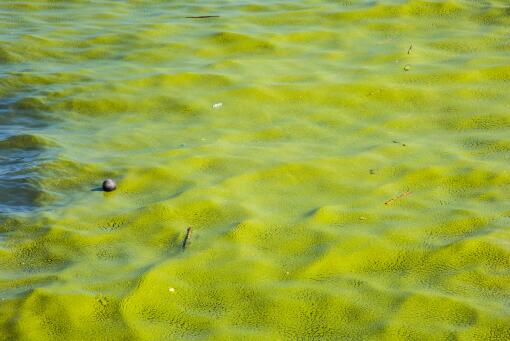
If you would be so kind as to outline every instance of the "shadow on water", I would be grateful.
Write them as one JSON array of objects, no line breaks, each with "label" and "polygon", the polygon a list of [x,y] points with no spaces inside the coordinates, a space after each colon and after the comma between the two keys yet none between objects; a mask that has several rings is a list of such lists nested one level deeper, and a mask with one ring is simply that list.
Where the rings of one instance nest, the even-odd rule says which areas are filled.
[{"label": "shadow on water", "polygon": [[101,188],[103,187],[95,187],[97,188],[92,188],[91,191],[94,192],[101,192],[105,191]]}]

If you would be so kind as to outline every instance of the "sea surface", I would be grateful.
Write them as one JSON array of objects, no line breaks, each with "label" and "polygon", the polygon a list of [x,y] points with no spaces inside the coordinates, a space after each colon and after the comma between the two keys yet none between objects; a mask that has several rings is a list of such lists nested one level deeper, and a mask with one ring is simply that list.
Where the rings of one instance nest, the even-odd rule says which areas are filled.
[{"label": "sea surface", "polygon": [[[510,340],[510,3],[506,0],[434,0],[124,1],[6,1],[0,1],[0,340]],[[99,190],[105,178],[116,179],[118,190],[108,193]],[[184,249],[183,242],[188,227],[193,228]]]}]

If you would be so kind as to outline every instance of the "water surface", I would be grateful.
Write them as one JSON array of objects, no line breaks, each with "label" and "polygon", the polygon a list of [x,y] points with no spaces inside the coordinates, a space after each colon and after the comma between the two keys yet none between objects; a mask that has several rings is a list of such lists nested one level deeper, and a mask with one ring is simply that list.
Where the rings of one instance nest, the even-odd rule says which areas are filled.
[{"label": "water surface", "polygon": [[[509,152],[510,8],[507,1],[317,1],[94,1],[3,1],[0,6],[0,340],[74,340],[279,339],[510,340]],[[95,190],[107,176],[118,180],[118,189],[110,194]],[[185,251],[181,246],[188,225],[194,230]],[[185,17],[217,14],[220,18],[194,19]]]}]

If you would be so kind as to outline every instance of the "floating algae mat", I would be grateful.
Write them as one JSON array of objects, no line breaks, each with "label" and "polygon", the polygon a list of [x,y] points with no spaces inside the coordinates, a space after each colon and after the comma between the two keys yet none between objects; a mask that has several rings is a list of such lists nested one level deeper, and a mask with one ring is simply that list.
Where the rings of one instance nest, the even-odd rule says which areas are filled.
[{"label": "floating algae mat", "polygon": [[[2,1],[0,9],[0,340],[176,340],[180,339],[249,340],[317,339],[330,340],[510,340],[510,136],[509,86],[510,82],[510,5],[507,0],[247,1],[103,1]],[[108,193],[99,190],[103,179],[114,178],[118,189]]]}]

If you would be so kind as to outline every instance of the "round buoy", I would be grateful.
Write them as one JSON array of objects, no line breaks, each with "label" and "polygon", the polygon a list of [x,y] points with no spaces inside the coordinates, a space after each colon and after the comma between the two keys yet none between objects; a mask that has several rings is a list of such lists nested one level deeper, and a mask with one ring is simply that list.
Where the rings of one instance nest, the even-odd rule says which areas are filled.
[{"label": "round buoy", "polygon": [[102,189],[107,192],[110,192],[116,189],[116,184],[114,180],[110,179],[105,179],[107,180],[104,180],[102,185]]}]

